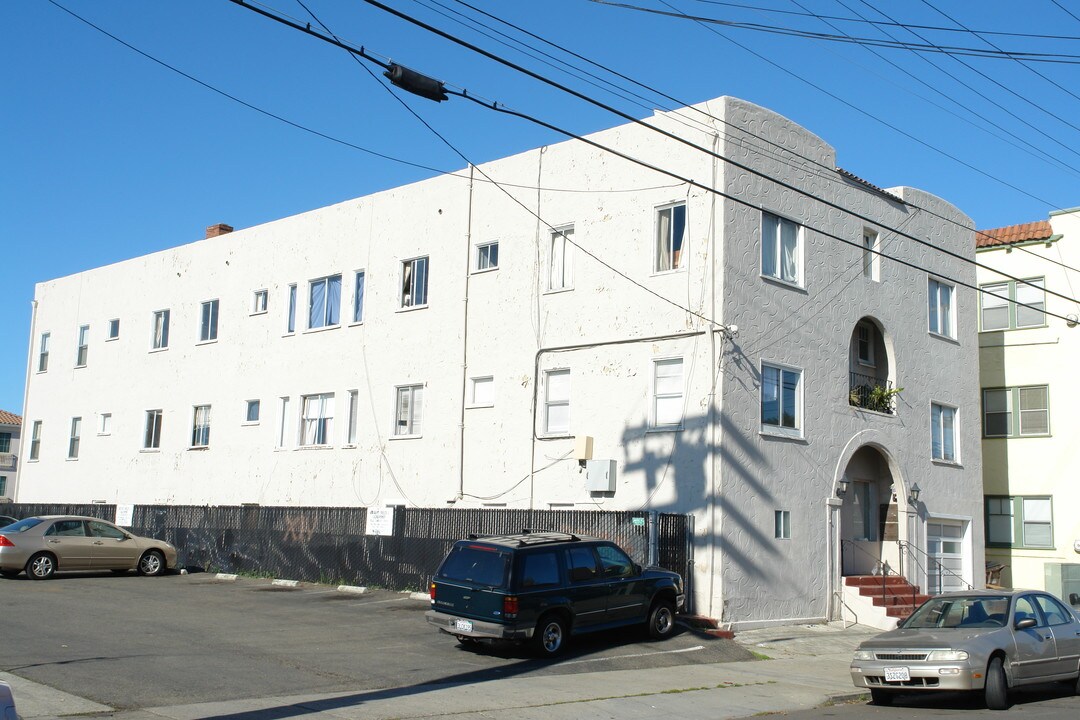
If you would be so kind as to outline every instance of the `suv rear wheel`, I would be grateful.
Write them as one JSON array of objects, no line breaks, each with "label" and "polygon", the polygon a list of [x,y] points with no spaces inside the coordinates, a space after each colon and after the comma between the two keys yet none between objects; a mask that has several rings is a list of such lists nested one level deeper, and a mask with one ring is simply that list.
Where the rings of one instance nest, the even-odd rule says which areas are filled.
[{"label": "suv rear wheel", "polygon": [[564,648],[567,637],[567,626],[565,621],[561,616],[553,614],[543,616],[538,623],[534,636],[537,651],[544,657],[553,657],[559,654]]},{"label": "suv rear wheel", "polygon": [[664,599],[655,601],[650,610],[648,618],[648,628],[650,636],[654,639],[666,639],[674,633],[675,627],[675,612],[674,605],[669,601]]}]

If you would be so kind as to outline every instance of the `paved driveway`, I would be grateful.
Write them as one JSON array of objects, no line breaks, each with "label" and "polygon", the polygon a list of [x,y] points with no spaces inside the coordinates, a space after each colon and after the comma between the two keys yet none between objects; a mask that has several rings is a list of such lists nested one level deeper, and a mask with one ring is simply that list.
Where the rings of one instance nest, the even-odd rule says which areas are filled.
[{"label": "paved driveway", "polygon": [[221,581],[208,574],[172,575],[159,578],[75,573],[40,583],[21,578],[0,580],[0,670],[119,709],[287,695],[364,691],[531,676],[723,662],[750,658],[749,653],[734,642],[683,631],[666,642],[650,642],[643,633],[622,631],[577,639],[557,663],[533,659],[525,649],[512,647],[482,652],[466,649],[423,622],[427,602],[384,590],[356,596],[323,586],[278,587],[262,580]]}]

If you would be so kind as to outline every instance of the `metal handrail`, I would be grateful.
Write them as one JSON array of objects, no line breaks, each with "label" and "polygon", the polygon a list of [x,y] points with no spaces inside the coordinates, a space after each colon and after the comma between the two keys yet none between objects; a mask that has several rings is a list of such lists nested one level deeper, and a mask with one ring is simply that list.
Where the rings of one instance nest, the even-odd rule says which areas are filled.
[{"label": "metal handrail", "polygon": [[[951,570],[943,566],[942,563],[931,556],[925,551],[906,541],[897,540],[898,547],[900,551],[901,562],[905,554],[905,550],[911,552],[912,560],[920,569],[926,573],[928,580],[930,576],[930,571],[929,564],[932,563],[937,567],[938,591],[941,592],[943,588],[943,573],[951,576],[958,580],[970,590],[974,590],[974,586],[966,581],[962,576]],[[927,561],[926,566],[919,562],[919,556],[915,553],[921,553]]]},{"label": "metal handrail", "polygon": [[[860,408],[888,414],[895,414],[895,395],[892,391],[892,382],[870,375],[854,372],[849,372],[849,404]],[[885,392],[874,392],[879,388]]]},{"label": "metal handrail", "polygon": [[[854,619],[852,624],[858,624],[858,616],[854,609],[844,601],[842,591],[834,591],[834,596],[841,606],[851,613]],[[845,631],[848,627],[844,619],[843,612],[841,612],[841,621],[844,625]]]}]

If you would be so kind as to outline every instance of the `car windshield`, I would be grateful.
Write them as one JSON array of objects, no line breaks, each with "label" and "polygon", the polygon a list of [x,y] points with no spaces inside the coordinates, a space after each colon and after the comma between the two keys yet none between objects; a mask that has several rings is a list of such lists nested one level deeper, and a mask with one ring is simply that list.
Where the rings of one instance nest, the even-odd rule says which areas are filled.
[{"label": "car windshield", "polygon": [[38,525],[43,522],[43,520],[35,517],[31,517],[19,521],[11,525],[1,528],[5,534],[11,534],[24,532]]},{"label": "car windshield", "polygon": [[963,628],[990,628],[1003,627],[1006,623],[1009,607],[1009,599],[1005,596],[944,596],[931,599],[918,608],[901,626],[905,629],[938,628],[944,629]]},{"label": "car windshield", "polygon": [[510,562],[510,554],[485,545],[458,545],[448,556],[438,572],[438,578],[468,582],[486,586],[501,587],[506,584]]}]

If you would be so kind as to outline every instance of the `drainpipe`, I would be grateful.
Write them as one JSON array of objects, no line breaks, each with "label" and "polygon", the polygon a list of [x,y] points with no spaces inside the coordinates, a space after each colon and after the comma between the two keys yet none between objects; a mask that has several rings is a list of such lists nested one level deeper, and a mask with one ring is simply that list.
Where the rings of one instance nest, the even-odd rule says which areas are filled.
[{"label": "drainpipe", "polygon": [[27,415],[31,369],[33,364],[34,346],[36,334],[36,326],[38,303],[35,299],[31,301],[32,313],[24,390],[24,397],[22,409],[23,424],[20,430],[20,453],[17,461],[14,485],[11,495],[13,501],[18,502],[22,469],[27,454],[24,449],[27,443],[32,441],[31,436],[27,429]]},{"label": "drainpipe", "polygon": [[466,242],[465,265],[465,282],[463,304],[463,324],[461,401],[459,419],[459,484],[456,500],[464,498],[465,473],[464,468],[466,431],[465,426],[465,417],[468,377],[468,314],[469,292],[471,273],[471,231],[474,194],[474,166],[470,164],[469,172],[467,226],[465,238]]},{"label": "drainpipe", "polygon": [[[717,548],[718,543],[717,510],[718,477],[717,468],[717,388],[719,377],[716,332],[709,332],[710,372],[711,377],[710,386],[708,429],[709,471],[709,512],[710,552],[709,595],[708,604],[710,616],[717,616],[714,607]],[[714,192],[711,199],[710,216],[709,258],[710,298],[710,317],[715,318],[717,313],[716,294],[716,268],[718,264],[716,234],[716,212],[718,197]],[[711,187],[717,188],[719,146],[719,133],[714,131]]]}]

